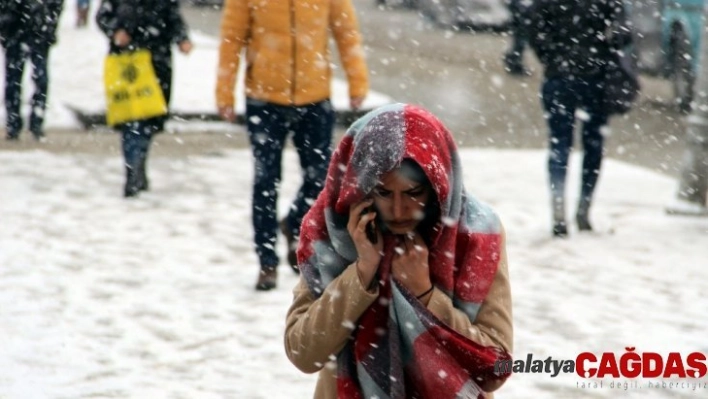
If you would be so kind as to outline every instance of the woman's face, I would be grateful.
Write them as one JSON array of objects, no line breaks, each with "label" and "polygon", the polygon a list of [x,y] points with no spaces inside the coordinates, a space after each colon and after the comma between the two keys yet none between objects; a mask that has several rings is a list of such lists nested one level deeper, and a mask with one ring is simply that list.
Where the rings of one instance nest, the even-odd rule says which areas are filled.
[{"label": "woman's face", "polygon": [[373,189],[372,194],[374,205],[378,213],[378,219],[394,234],[400,235],[413,231],[425,217],[424,209],[431,196],[431,189],[428,184],[415,181],[408,178],[397,169],[381,176],[380,183]]}]

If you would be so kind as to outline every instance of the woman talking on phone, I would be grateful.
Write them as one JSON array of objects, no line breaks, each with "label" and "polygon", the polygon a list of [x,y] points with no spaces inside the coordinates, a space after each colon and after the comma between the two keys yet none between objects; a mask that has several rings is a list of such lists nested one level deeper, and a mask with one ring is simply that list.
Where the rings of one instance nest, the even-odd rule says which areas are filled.
[{"label": "woman talking on phone", "polygon": [[419,107],[395,103],[370,112],[352,125],[332,156],[324,189],[303,221],[297,256],[301,274],[286,321],[285,348],[290,361],[304,373],[320,372],[314,398],[487,398],[508,378],[508,372],[495,371],[495,362],[511,360],[512,340],[511,300],[503,227],[493,210],[469,195],[464,189],[461,166],[453,136],[434,115]]}]

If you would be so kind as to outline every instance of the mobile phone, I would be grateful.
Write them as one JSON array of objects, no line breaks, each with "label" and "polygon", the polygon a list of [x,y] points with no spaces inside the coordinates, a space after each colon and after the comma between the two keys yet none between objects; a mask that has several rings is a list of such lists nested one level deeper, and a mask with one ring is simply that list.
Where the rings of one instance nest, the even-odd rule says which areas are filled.
[{"label": "mobile phone", "polygon": [[[374,220],[373,220],[366,224],[365,233],[368,240],[373,244],[377,244],[378,240],[378,235],[375,226]],[[364,209],[361,215],[374,211],[373,205]]]}]

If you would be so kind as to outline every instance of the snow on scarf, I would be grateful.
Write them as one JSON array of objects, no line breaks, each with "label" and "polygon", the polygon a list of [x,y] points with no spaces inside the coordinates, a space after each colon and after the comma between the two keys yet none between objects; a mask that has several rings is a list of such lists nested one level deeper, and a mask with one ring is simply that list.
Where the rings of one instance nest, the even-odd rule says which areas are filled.
[{"label": "snow on scarf", "polygon": [[[473,321],[491,286],[501,257],[500,222],[492,210],[466,194],[463,187],[461,167],[455,143],[450,133],[436,117],[422,108],[403,104],[393,104],[371,111],[353,124],[334,152],[323,191],[303,221],[297,261],[313,295],[319,297],[326,286],[358,258],[355,247],[346,227],[350,206],[364,198],[376,185],[381,175],[399,166],[403,158],[409,158],[421,165],[437,194],[442,216],[437,231],[429,242],[429,265],[433,284],[451,297],[456,308],[461,309]],[[361,316],[353,338],[338,355],[338,398],[484,398],[485,394],[480,387],[485,382],[509,377],[493,373],[495,360],[510,360],[509,354],[496,348],[483,347],[453,330],[440,321],[410,293],[389,275],[394,241],[389,238],[384,241],[384,254],[379,268],[380,296]]]}]

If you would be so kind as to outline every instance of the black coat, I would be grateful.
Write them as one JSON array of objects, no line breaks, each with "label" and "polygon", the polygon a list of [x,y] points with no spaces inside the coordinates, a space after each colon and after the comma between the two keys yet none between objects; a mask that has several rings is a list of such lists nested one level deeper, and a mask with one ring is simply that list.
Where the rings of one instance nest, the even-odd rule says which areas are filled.
[{"label": "black coat", "polygon": [[[102,0],[96,16],[98,27],[111,39],[116,31],[123,28],[131,36],[133,45],[138,48],[145,48],[158,53],[168,53],[172,44],[181,42],[188,39],[187,27],[182,18],[179,11],[179,5],[177,0]],[[122,51],[115,46],[111,40],[111,53]]]},{"label": "black coat", "polygon": [[[115,46],[113,36],[117,30],[124,29],[130,36],[132,40],[129,49],[147,49],[151,51],[153,66],[168,105],[171,97],[172,63],[172,45],[183,41],[188,40],[188,29],[179,11],[179,4],[177,0],[102,0],[96,15],[96,23],[109,39],[110,46],[109,53],[119,53],[127,49]],[[163,129],[164,118],[153,118],[154,130],[159,131]]]},{"label": "black coat", "polygon": [[59,20],[63,7],[63,0],[45,0],[41,2],[37,0],[0,0],[0,39],[2,43],[9,42],[20,42],[32,46],[50,46],[56,43],[56,32]]},{"label": "black coat", "polygon": [[622,0],[535,0],[530,10],[530,22],[527,33],[530,45],[545,68],[545,77],[591,76],[601,73],[611,58],[611,47],[619,48],[631,43],[631,32],[628,26]]}]

